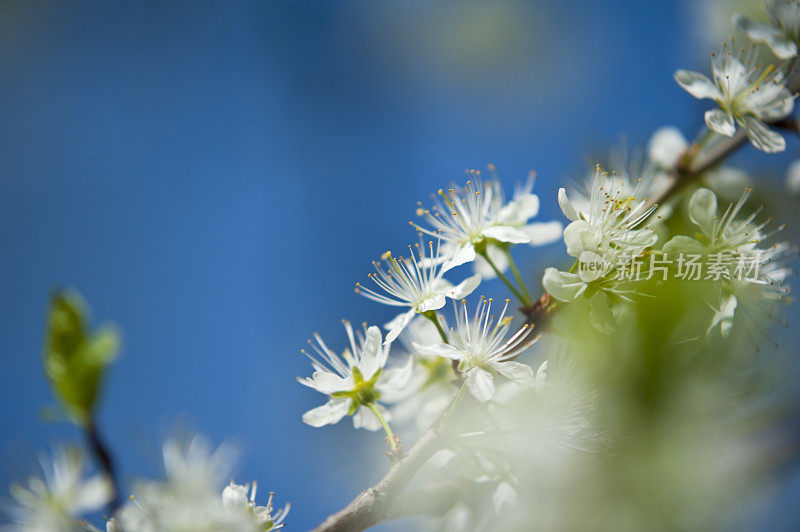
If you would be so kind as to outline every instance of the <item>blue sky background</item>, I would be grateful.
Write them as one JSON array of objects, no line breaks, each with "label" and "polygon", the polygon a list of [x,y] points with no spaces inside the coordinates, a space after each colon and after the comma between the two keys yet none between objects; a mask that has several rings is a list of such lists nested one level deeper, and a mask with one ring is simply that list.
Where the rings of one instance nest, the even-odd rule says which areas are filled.
[{"label": "blue sky background", "polygon": [[[463,176],[463,170],[495,163],[508,185],[537,169],[543,220],[560,218],[555,199],[556,188],[583,171],[590,155],[617,143],[624,132],[632,145],[642,145],[659,125],[674,124],[690,136],[700,127],[702,107],[671,80],[675,68],[705,68],[709,51],[695,40],[698,18],[686,2],[563,1],[559,2],[236,2],[86,2],[69,4],[17,0],[0,4],[0,354],[0,487],[31,472],[27,458],[59,439],[78,440],[79,434],[66,423],[42,424],[39,411],[53,404],[40,365],[43,319],[49,289],[55,286],[76,286],[90,302],[96,321],[112,320],[124,331],[124,348],[108,382],[100,420],[126,480],[135,473],[158,474],[159,441],[177,426],[195,428],[217,442],[233,437],[244,453],[237,481],[256,480],[293,504],[292,528],[306,529],[346,502],[382,469],[382,437],[353,430],[349,423],[318,430],[302,425],[300,415],[323,399],[293,379],[310,371],[299,350],[314,330],[338,347],[345,341],[339,318],[384,323],[393,311],[353,295],[354,282],[366,279],[371,260],[387,249],[401,249],[415,237],[407,224],[419,199]],[[791,138],[786,155],[767,157],[746,149],[740,160],[776,177],[799,149]],[[532,279],[544,263],[561,260],[560,247],[521,254]]]}]

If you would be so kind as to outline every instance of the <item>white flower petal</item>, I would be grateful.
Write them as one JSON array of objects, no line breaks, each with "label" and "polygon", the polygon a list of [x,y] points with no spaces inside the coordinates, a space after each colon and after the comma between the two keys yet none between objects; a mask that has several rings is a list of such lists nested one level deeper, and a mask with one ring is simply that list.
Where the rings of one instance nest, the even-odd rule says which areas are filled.
[{"label": "white flower petal", "polygon": [[[419,313],[423,313],[429,310],[437,310],[443,307],[446,303],[445,294],[439,293],[431,296],[424,300],[417,306],[417,310]],[[448,294],[454,289],[449,283],[440,283],[439,289]]]},{"label": "white flower petal", "polygon": [[688,147],[688,143],[680,131],[676,128],[672,126],[666,126],[658,129],[652,136],[648,144],[648,156],[651,161],[663,168],[671,168],[676,165],[678,160]]},{"label": "white flower petal", "polygon": [[541,388],[546,385],[547,381],[547,375],[548,361],[546,360],[541,364],[536,373],[534,381],[534,385],[537,390]]},{"label": "white flower petal", "polygon": [[448,290],[445,295],[450,298],[455,299],[461,299],[472,293],[481,283],[482,279],[480,274],[476,274],[469,277],[454,287]]},{"label": "white flower petal", "polygon": [[489,372],[479,367],[476,367],[466,372],[466,385],[475,398],[480,402],[485,402],[490,400],[494,397],[495,389],[493,378]]},{"label": "white flower petal", "polygon": [[738,303],[737,299],[734,295],[730,295],[722,304],[719,310],[716,311],[712,319],[712,322],[707,331],[707,334],[718,325],[720,325],[720,331],[723,337],[727,337],[732,326],[736,308]]},{"label": "white flower petal", "polygon": [[568,302],[573,301],[585,291],[587,285],[575,274],[560,271],[555,268],[550,267],[545,270],[542,282],[543,286],[547,292],[560,301]]},{"label": "white flower petal", "polygon": [[735,133],[735,126],[732,115],[719,109],[713,109],[706,112],[704,116],[705,121],[708,127],[716,133],[730,137]]},{"label": "white flower petal", "polygon": [[792,162],[789,166],[787,170],[786,181],[786,186],[789,191],[794,194],[800,193],[800,159],[799,159]]},{"label": "white flower petal", "polygon": [[386,362],[386,351],[381,344],[382,339],[380,330],[375,326],[370,326],[367,330],[365,340],[364,348],[361,356],[361,360],[358,366],[365,380],[369,380]]},{"label": "white flower petal", "polygon": [[694,192],[690,200],[688,208],[690,219],[708,235],[712,232],[717,211],[717,198],[713,191],[703,187]]},{"label": "white flower petal", "polygon": [[558,189],[558,200],[559,206],[564,214],[568,219],[572,221],[576,221],[581,219],[579,214],[573,205],[569,200],[566,193],[566,191],[563,187]]},{"label": "white flower petal", "polygon": [[449,461],[456,456],[456,453],[449,449],[441,449],[434,454],[430,459],[429,462],[433,467],[440,468],[446,466]]},{"label": "white flower petal", "polygon": [[97,475],[85,481],[78,491],[72,510],[77,514],[81,514],[85,512],[95,510],[101,507],[109,501],[112,491],[112,487],[111,483],[107,477],[102,475]]},{"label": "white flower petal", "polygon": [[248,493],[248,487],[244,485],[236,484],[232,481],[223,489],[222,498],[223,505],[227,508],[237,508],[235,507],[246,508],[249,500]]},{"label": "white flower petal", "polygon": [[397,316],[384,326],[389,331],[384,342],[384,346],[394,341],[406,326],[412,319],[417,312],[413,309]]},{"label": "white flower petal", "polygon": [[553,221],[549,222],[540,222],[534,223],[524,226],[521,230],[527,234],[530,239],[531,246],[539,246],[549,244],[558,241],[562,236],[564,227],[562,223],[558,221]]},{"label": "white flower petal", "polygon": [[720,99],[722,96],[718,88],[709,78],[702,74],[697,72],[684,70],[678,70],[674,76],[675,79],[680,86],[696,98],[701,99],[709,98],[712,99]]},{"label": "white flower petal", "polygon": [[757,42],[763,42],[767,44],[778,58],[785,60],[795,56],[798,51],[796,43],[786,38],[780,30],[771,25],[763,24],[753,21],[746,17],[736,14],[733,18],[734,24],[747,34],[750,39]]},{"label": "white flower petal", "polygon": [[775,153],[785,151],[786,143],[784,137],[778,133],[772,130],[762,121],[753,117],[745,116],[740,119],[742,126],[746,129],[747,135],[751,143],[758,149],[767,153]]},{"label": "white flower petal", "polygon": [[499,225],[487,227],[481,232],[484,237],[492,238],[501,242],[514,243],[527,243],[531,240],[524,232],[514,227]]},{"label": "white flower petal", "polygon": [[[362,428],[369,431],[376,431],[381,428],[381,424],[373,412],[368,407],[361,406],[353,416],[353,425],[355,429]],[[378,406],[381,413],[388,422],[390,418],[389,412]]]},{"label": "white flower petal", "polygon": [[442,274],[458,266],[475,260],[476,255],[474,247],[472,244],[466,244],[458,249],[458,251],[450,258],[445,261],[442,267]]},{"label": "white flower petal", "polygon": [[567,253],[572,256],[577,257],[584,251],[597,251],[599,246],[599,242],[596,231],[587,221],[580,220],[571,223],[564,229],[563,236],[567,249]]},{"label": "white flower petal", "polygon": [[606,274],[609,266],[606,260],[600,255],[591,251],[585,251],[580,254],[578,261],[578,274],[581,280],[586,283],[592,282]]},{"label": "white flower petal", "polygon": [[454,360],[460,360],[464,357],[463,353],[449,344],[439,343],[431,345],[421,345],[413,342],[413,347],[416,353],[421,355],[442,357]]},{"label": "white flower petal", "polygon": [[302,418],[303,422],[313,427],[319,427],[330,424],[334,424],[341,420],[346,415],[349,408],[350,399],[346,398],[332,399],[322,406],[315,408],[303,414]]},{"label": "white flower petal", "polygon": [[517,493],[515,489],[507,482],[504,481],[499,483],[492,496],[493,506],[496,514],[500,515],[504,507],[511,509],[516,505]]},{"label": "white flower petal", "polygon": [[526,223],[530,218],[534,217],[538,214],[540,203],[538,196],[534,194],[524,194],[519,196],[500,209],[497,216],[498,223],[502,225],[518,226]]},{"label": "white flower petal", "polygon": [[533,370],[529,365],[514,361],[506,361],[504,362],[495,362],[491,363],[491,367],[496,371],[507,378],[520,385],[529,384],[533,384],[534,374]]},{"label": "white flower petal", "polygon": [[596,294],[589,300],[590,308],[590,324],[599,331],[607,334],[615,331],[615,322],[608,297],[601,291]]},{"label": "white flower petal", "polygon": [[313,373],[311,378],[301,379],[297,379],[301,384],[305,385],[325,394],[329,394],[340,391],[347,391],[353,388],[354,385],[351,379],[342,377],[332,372],[322,370],[318,370]]},{"label": "white flower petal", "polygon": [[664,244],[662,251],[668,255],[674,262],[682,253],[685,255],[691,254],[696,255],[702,255],[705,251],[705,246],[696,239],[682,235],[677,235]]},{"label": "white flower petal", "polygon": [[409,384],[414,374],[414,360],[412,356],[409,356],[407,362],[401,366],[388,369],[383,372],[376,386],[381,395],[381,402],[393,403],[403,399],[415,391]]}]

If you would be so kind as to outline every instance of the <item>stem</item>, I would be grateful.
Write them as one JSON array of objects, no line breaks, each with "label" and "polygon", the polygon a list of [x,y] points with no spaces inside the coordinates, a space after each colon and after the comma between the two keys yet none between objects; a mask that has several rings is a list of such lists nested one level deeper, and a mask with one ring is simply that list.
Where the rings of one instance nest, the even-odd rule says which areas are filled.
[{"label": "stem", "polygon": [[700,139],[695,143],[696,153],[699,153],[708,143],[714,136],[714,132],[707,127]]},{"label": "stem", "polygon": [[96,459],[100,467],[107,476],[111,485],[112,493],[112,497],[109,503],[109,511],[112,516],[121,505],[120,492],[113,461],[111,454],[101,437],[93,419],[90,419],[84,428],[85,435],[90,448]]},{"label": "stem", "polygon": [[513,258],[509,248],[504,246],[503,250],[507,257],[509,262],[510,267],[520,288],[525,298],[522,303],[527,306],[532,303],[531,297]]},{"label": "stem", "polygon": [[496,274],[507,286],[518,299],[526,306],[530,304],[526,299],[510,281],[497,267],[494,263],[489,257],[487,252],[484,250],[476,250],[487,262],[491,267]]},{"label": "stem", "polygon": [[466,383],[466,379],[464,379],[459,387],[456,395],[451,402],[448,408],[444,413],[442,422],[446,422],[447,419],[451,416],[461,399]]},{"label": "stem", "polygon": [[436,328],[442,340],[445,344],[449,344],[448,338],[446,333],[442,327],[437,317],[437,312],[433,310],[429,310],[422,313],[423,316],[432,321]]},{"label": "stem", "polygon": [[397,440],[395,435],[388,424],[378,408],[375,403],[368,403],[366,406],[372,411],[382,426],[385,431],[387,435],[387,439],[389,443],[390,449],[393,453],[397,450],[398,446]]}]

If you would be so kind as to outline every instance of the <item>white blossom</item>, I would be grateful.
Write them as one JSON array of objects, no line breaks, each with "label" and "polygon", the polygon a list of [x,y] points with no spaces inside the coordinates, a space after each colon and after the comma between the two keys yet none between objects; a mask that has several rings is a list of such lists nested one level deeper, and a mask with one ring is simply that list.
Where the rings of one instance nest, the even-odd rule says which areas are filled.
[{"label": "white blossom", "polygon": [[237,484],[232,481],[224,489],[222,495],[223,506],[227,511],[251,516],[254,524],[262,531],[276,530],[284,526],[284,521],[288,514],[291,506],[288,502],[282,509],[274,513],[273,502],[274,494],[270,492],[265,506],[255,504],[256,497],[257,483],[243,485]]},{"label": "white blossom", "polygon": [[785,140],[782,135],[770,129],[766,123],[779,120],[789,115],[793,109],[794,99],[785,86],[784,74],[772,65],[763,68],[758,64],[755,50],[748,55],[743,51],[737,56],[726,45],[719,54],[715,54],[712,61],[713,82],[701,73],[681,69],[674,74],[679,85],[696,98],[702,99],[707,98],[714,100],[720,108],[705,112],[705,121],[710,130],[722,135],[731,136],[735,133],[736,124],[744,128],[751,143],[760,150],[767,152],[777,152],[785,150]]},{"label": "white blossom", "polygon": [[174,439],[165,442],[162,453],[165,475],[164,480],[139,482],[131,499],[108,524],[109,532],[120,530],[126,532],[183,532],[189,530],[199,532],[264,532],[282,527],[289,509],[289,504],[273,515],[272,494],[268,498],[266,506],[256,506],[255,501],[255,482],[248,498],[247,493],[249,486],[241,486],[232,482],[221,490],[225,477],[229,476],[234,459],[233,451],[226,445],[213,449],[207,440],[195,435],[186,445]]},{"label": "white blossom", "polygon": [[531,384],[535,378],[531,366],[513,360],[535,342],[531,337],[533,329],[526,324],[507,339],[506,338],[513,316],[505,316],[510,300],[506,301],[500,316],[496,319],[491,313],[492,299],[486,299],[482,297],[474,316],[470,318],[467,309],[466,301],[462,301],[461,310],[456,305],[456,328],[449,328],[448,343],[441,342],[430,345],[413,345],[416,351],[423,354],[444,357],[458,362],[458,371],[466,375],[466,385],[475,398],[482,402],[492,399],[495,393],[494,374],[500,374],[520,385]]},{"label": "white blossom", "polygon": [[639,227],[653,212],[656,206],[629,194],[637,192],[626,189],[624,183],[608,178],[608,174],[600,171],[598,166],[592,185],[591,194],[585,203],[577,205],[568,198],[565,189],[559,189],[559,203],[563,212],[572,221],[563,232],[568,254],[577,258],[576,270],[567,272],[550,267],[545,270],[542,281],[545,290],[556,299],[569,302],[590,293],[591,322],[598,330],[609,331],[614,321],[609,297],[630,299],[631,291],[627,283],[621,282],[616,275],[618,266],[628,263],[657,241],[658,236],[653,229]]},{"label": "white blossom", "polygon": [[577,258],[576,268],[570,271],[561,271],[553,267],[547,267],[541,280],[545,290],[556,299],[567,302],[573,301],[587,294],[590,307],[590,322],[597,330],[610,333],[615,323],[611,305],[614,299],[630,299],[633,292],[631,284],[619,279],[618,269],[632,261],[657,241],[658,235],[652,228],[639,226],[656,210],[656,205],[650,205],[646,200],[635,195],[638,190],[626,188],[627,180],[617,181],[597,166],[590,194],[587,201],[577,204],[569,200],[564,187],[559,190],[559,205],[566,216],[572,221],[563,232],[568,254]]},{"label": "white blossom", "polygon": [[800,41],[800,3],[796,0],[772,0],[767,3],[767,7],[771,20],[771,24],[765,24],[754,21],[747,17],[738,14],[734,16],[734,23],[747,34],[751,40],[766,43],[776,56],[781,59],[789,59],[797,55]]},{"label": "white blossom", "polygon": [[455,287],[443,278],[444,274],[455,267],[474,259],[474,249],[472,255],[463,253],[447,257],[442,255],[439,239],[435,246],[431,240],[426,246],[420,237],[420,242],[413,247],[409,246],[410,258],[395,258],[390,252],[386,252],[383,257],[385,265],[377,261],[372,262],[377,272],[369,274],[370,279],[375,282],[383,294],[356,283],[356,292],[377,302],[392,306],[408,307],[410,309],[397,316],[385,326],[389,331],[385,340],[387,344],[395,340],[416,314],[439,309],[445,305],[447,298],[461,299],[474,291],[481,282],[481,276],[477,274],[467,278]]},{"label": "white blossom", "polygon": [[318,334],[314,335],[315,343],[308,340],[317,355],[302,352],[311,359],[314,372],[311,377],[296,379],[302,384],[329,396],[328,402],[303,414],[303,421],[314,427],[335,424],[347,415],[353,416],[354,427],[375,430],[380,429],[380,423],[367,406],[374,404],[388,421],[392,415],[383,407],[382,402],[393,403],[405,396],[413,371],[413,360],[411,356],[402,367],[384,369],[388,359],[389,345],[381,343],[381,332],[375,325],[355,333],[349,322],[343,321],[351,345],[340,356],[330,350]]},{"label": "white blossom", "polygon": [[[404,331],[399,338],[406,352],[415,359],[413,374],[408,384],[408,393],[392,409],[392,417],[396,422],[411,423],[418,429],[427,429],[450,404],[457,390],[451,360],[436,356],[425,355],[416,351],[413,345],[432,345],[442,340],[437,329],[431,320],[414,320]],[[436,316],[443,328],[448,329],[443,316]]]},{"label": "white blossom", "polygon": [[648,205],[646,201],[633,196],[623,187],[608,179],[608,174],[601,171],[598,165],[587,204],[583,206],[573,204],[569,199],[564,188],[558,190],[558,201],[562,211],[571,222],[564,231],[564,240],[569,255],[579,257],[585,250],[602,255],[608,262],[613,257],[624,254],[635,255],[654,244],[658,237],[651,228],[638,228],[655,209],[655,205]]},{"label": "white blossom", "polygon": [[757,209],[748,216],[743,218],[738,217],[751,192],[748,188],[742,194],[736,203],[730,203],[721,216],[718,215],[718,204],[716,194],[709,189],[702,187],[694,192],[689,202],[688,209],[689,218],[701,232],[697,238],[679,235],[664,245],[664,251],[674,253],[684,250],[691,250],[702,254],[725,253],[745,254],[756,249],[756,245],[768,235],[764,231],[768,222],[758,224],[754,221],[761,209]]},{"label": "white blossom", "polygon": [[[750,265],[746,275],[729,275],[713,285],[713,293],[705,297],[714,314],[708,332],[719,326],[723,336],[727,336],[731,328],[735,311],[743,306],[751,312],[760,312],[759,306],[767,316],[771,313],[764,308],[774,302],[784,300],[789,291],[784,282],[792,271],[783,264],[792,247],[784,242],[765,247],[762,243],[784,227],[771,232],[765,230],[769,221],[758,223],[754,220],[761,211],[760,207],[745,217],[739,216],[751,192],[747,188],[735,203],[730,203],[720,216],[716,194],[707,188],[698,188],[691,197],[688,208],[689,218],[700,231],[695,238],[683,235],[675,236],[663,246],[663,251],[672,256],[678,256],[682,253],[696,254],[708,258],[714,256],[728,256],[735,260]],[[744,287],[749,284],[759,286],[756,306],[737,296],[749,291]]]},{"label": "white blossom", "polygon": [[429,210],[418,208],[418,214],[426,218],[431,227],[425,228],[411,222],[418,230],[433,236],[439,237],[445,242],[443,254],[464,258],[464,262],[476,260],[476,271],[487,277],[495,277],[495,270],[480,256],[476,256],[476,251],[487,253],[497,269],[503,272],[508,268],[509,262],[505,251],[509,245],[524,244],[539,246],[554,242],[560,238],[563,227],[559,221],[529,223],[538,214],[540,203],[538,196],[532,193],[533,173],[524,186],[517,186],[513,198],[507,202],[501,183],[495,178],[483,181],[479,171],[473,171],[474,179],[470,179],[464,187],[449,188],[447,192],[439,190],[437,203]]},{"label": "white blossom", "polygon": [[[654,133],[649,141],[647,149],[648,161],[653,165],[661,169],[671,169],[677,166],[680,158],[688,148],[689,144],[681,132],[673,126],[665,126],[660,128]],[[642,174],[647,175],[646,171]]]},{"label": "white blossom", "polygon": [[10,490],[15,503],[8,510],[12,530],[34,532],[69,532],[83,529],[75,523],[83,514],[99,510],[109,501],[112,491],[110,483],[105,476],[97,475],[89,478],[85,477],[84,457],[79,449],[72,447],[62,447],[55,450],[51,458],[43,456],[40,461],[43,477],[33,476],[29,478],[26,485],[12,484]]}]

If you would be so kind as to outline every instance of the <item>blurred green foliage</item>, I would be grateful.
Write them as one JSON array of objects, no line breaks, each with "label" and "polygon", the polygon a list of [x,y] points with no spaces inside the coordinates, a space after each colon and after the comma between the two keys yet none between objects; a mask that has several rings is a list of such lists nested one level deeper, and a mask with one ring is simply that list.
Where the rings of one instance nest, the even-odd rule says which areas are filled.
[{"label": "blurred green foliage", "polygon": [[88,329],[89,313],[83,298],[74,290],[55,291],[51,297],[47,313],[43,363],[45,372],[55,395],[70,418],[75,423],[84,426],[90,421],[100,392],[107,367],[116,357],[120,343],[118,331],[110,326],[103,326],[94,331]]}]

